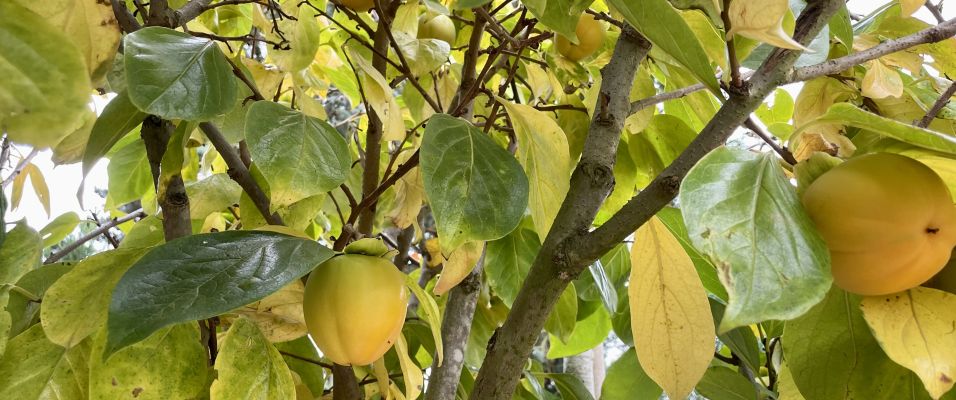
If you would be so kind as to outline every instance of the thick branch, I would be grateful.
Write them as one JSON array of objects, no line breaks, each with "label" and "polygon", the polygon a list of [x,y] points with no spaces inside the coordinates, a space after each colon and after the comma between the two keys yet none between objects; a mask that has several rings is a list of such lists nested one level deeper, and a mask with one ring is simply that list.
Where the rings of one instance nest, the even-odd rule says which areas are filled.
[{"label": "thick branch", "polygon": [[116,18],[122,31],[128,33],[133,32],[141,28],[141,24],[136,19],[130,10],[126,7],[126,3],[123,1],[111,1],[111,5],[114,15]]},{"label": "thick branch", "polygon": [[622,32],[610,61],[602,71],[602,83],[593,119],[580,161],[571,178],[570,189],[515,302],[495,341],[491,342],[470,398],[474,400],[502,400],[511,398],[530,350],[555,302],[567,285],[581,271],[581,266],[569,264],[564,254],[564,242],[587,231],[603,201],[614,186],[613,169],[620,135],[630,108],[628,98],[637,67],[650,49],[650,43],[629,26]]},{"label": "thick branch", "polygon": [[141,136],[145,144],[147,156],[153,177],[154,185],[157,191],[157,200],[162,210],[163,218],[164,236],[167,241],[193,234],[192,230],[189,206],[189,201],[181,174],[178,170],[165,183],[161,178],[161,163],[175,127],[170,121],[152,115],[144,119],[141,130]]},{"label": "thick branch", "polygon": [[90,232],[56,252],[52,254],[45,260],[45,264],[53,263],[58,261],[87,242],[105,233],[110,229],[121,224],[137,218],[144,218],[146,215],[141,208],[122,217],[114,219],[104,223],[94,230]]},{"label": "thick branch", "polygon": [[[640,193],[633,198],[616,214],[602,226],[570,245],[572,259],[583,263],[596,259],[636,230],[672,200],[676,196],[681,181],[691,167],[713,149],[723,144],[736,128],[742,124],[759,105],[765,97],[780,85],[788,81],[786,74],[800,55],[798,51],[776,49],[749,81],[747,91],[733,94],[702,131],[680,156]],[[795,40],[806,44],[825,26],[830,17],[844,3],[838,0],[827,0],[810,3],[797,21],[797,31],[794,36]]]},{"label": "thick branch", "polygon": [[209,122],[200,123],[200,128],[208,138],[225,162],[228,168],[227,173],[233,180],[239,184],[252,201],[261,215],[263,215],[268,223],[274,225],[284,225],[284,223],[277,213],[273,213],[270,208],[272,203],[269,198],[254,179],[237,151],[222,134],[216,126]]},{"label": "thick branch", "polygon": [[194,19],[207,9],[211,0],[192,0],[172,13],[171,27],[183,26],[188,22]]}]

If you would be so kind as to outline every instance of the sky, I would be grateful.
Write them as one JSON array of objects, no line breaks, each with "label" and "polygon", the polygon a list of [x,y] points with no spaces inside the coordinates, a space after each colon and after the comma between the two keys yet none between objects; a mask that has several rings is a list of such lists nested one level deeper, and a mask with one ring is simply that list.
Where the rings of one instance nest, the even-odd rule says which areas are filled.
[{"label": "sky", "polygon": [[[52,161],[50,151],[41,151],[32,161],[43,173],[50,191],[51,203],[51,213],[47,215],[29,183],[24,190],[19,209],[7,210],[6,221],[17,221],[25,218],[28,224],[36,229],[41,229],[51,220],[66,212],[77,212],[82,220],[90,216],[88,210],[102,213],[103,200],[93,190],[97,188],[105,189],[107,185],[106,167],[109,160],[101,160],[87,176],[83,196],[85,208],[81,207],[76,195],[82,178],[81,168],[80,164],[55,166]],[[866,15],[887,2],[881,0],[851,0],[847,3],[851,12]],[[921,8],[914,16],[935,24],[935,20],[925,8]],[[99,112],[108,100],[108,97],[96,97],[93,105]],[[950,9],[943,8],[943,13],[947,20],[956,16],[956,5],[952,5]],[[31,150],[27,147],[16,147],[13,154],[28,154]],[[800,86],[791,85],[788,89],[795,95]],[[11,185],[6,188],[5,194],[10,198]],[[5,167],[3,177],[10,171]],[[20,157],[12,157],[14,162]]]}]

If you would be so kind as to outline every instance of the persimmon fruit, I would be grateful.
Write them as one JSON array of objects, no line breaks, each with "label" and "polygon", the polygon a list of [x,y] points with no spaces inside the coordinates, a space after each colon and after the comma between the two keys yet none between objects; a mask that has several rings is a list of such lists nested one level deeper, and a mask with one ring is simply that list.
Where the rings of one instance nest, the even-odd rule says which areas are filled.
[{"label": "persimmon fruit", "polygon": [[305,288],[303,309],[308,330],[318,347],[327,358],[340,365],[368,365],[381,357],[395,343],[404,323],[408,301],[408,295],[403,274],[387,259],[359,254],[346,254],[333,257],[319,265],[311,274]]},{"label": "persimmon fruit", "polygon": [[456,36],[456,29],[454,24],[450,17],[442,14],[438,14],[430,17],[426,14],[419,20],[418,35],[418,39],[435,39],[444,41],[450,45],[454,44]]},{"label": "persimmon fruit", "polygon": [[949,190],[941,178],[929,167],[911,158],[891,153],[875,153],[853,158],[827,171],[808,186],[801,201],[830,250],[832,272],[835,284],[849,292],[864,295],[883,295],[903,291],[924,283],[936,274],[947,264],[956,241],[956,213]]},{"label": "persimmon fruit", "polygon": [[578,40],[577,44],[573,43],[563,35],[557,34],[555,40],[555,46],[559,54],[572,61],[579,61],[591,56],[603,45],[606,35],[606,27],[591,14],[585,13],[579,19],[575,30]]}]

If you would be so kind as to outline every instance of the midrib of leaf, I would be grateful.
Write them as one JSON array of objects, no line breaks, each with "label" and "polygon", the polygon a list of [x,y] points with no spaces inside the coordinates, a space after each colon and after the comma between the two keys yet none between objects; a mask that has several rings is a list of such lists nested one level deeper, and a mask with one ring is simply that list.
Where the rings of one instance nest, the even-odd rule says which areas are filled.
[{"label": "midrib of leaf", "polygon": [[200,50],[195,53],[185,65],[185,66],[177,76],[173,79],[169,85],[165,86],[159,96],[156,96],[150,104],[146,108],[151,108],[160,98],[164,97],[171,87],[173,83],[180,81],[183,77],[197,61],[213,43],[212,41],[207,41]]},{"label": "midrib of leaf", "polygon": [[937,366],[936,357],[932,357],[932,353],[927,345],[928,343],[927,338],[915,308],[915,303],[912,296],[912,291],[906,291],[906,295],[909,300],[910,309],[917,328],[920,334],[922,347],[926,354],[931,355],[929,358],[930,363],[934,372],[940,370]]}]

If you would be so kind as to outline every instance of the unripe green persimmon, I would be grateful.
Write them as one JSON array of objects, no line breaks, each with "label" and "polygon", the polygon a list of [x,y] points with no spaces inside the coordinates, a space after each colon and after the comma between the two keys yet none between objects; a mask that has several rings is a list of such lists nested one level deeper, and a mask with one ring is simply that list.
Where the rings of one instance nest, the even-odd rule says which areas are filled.
[{"label": "unripe green persimmon", "polygon": [[374,0],[340,0],[339,2],[344,6],[356,12],[365,12],[371,9],[375,6]]},{"label": "unripe green persimmon", "polygon": [[367,365],[377,360],[395,343],[404,323],[408,301],[408,295],[404,277],[391,262],[383,258],[357,254],[344,254],[332,258],[322,263],[311,273],[305,289],[303,306],[307,328],[316,344],[326,357],[341,365]]},{"label": "unripe green persimmon", "polygon": [[430,18],[427,14],[420,20],[418,30],[418,39],[435,39],[445,41],[450,45],[455,42],[456,34],[455,26],[452,19],[445,15],[439,14]]},{"label": "unripe green persimmon", "polygon": [[579,61],[588,57],[595,53],[603,44],[606,36],[606,28],[601,22],[597,20],[590,14],[584,13],[579,19],[576,29],[576,33],[579,43],[575,44],[562,35],[557,34],[555,40],[555,47],[560,54],[571,61]]},{"label": "unripe green persimmon", "polygon": [[956,243],[956,212],[947,186],[935,172],[920,162],[898,154],[876,153],[853,158],[824,173],[807,188],[802,198],[803,204],[829,248],[834,282],[848,292],[864,295],[883,295],[907,290],[926,282],[945,266]]}]

